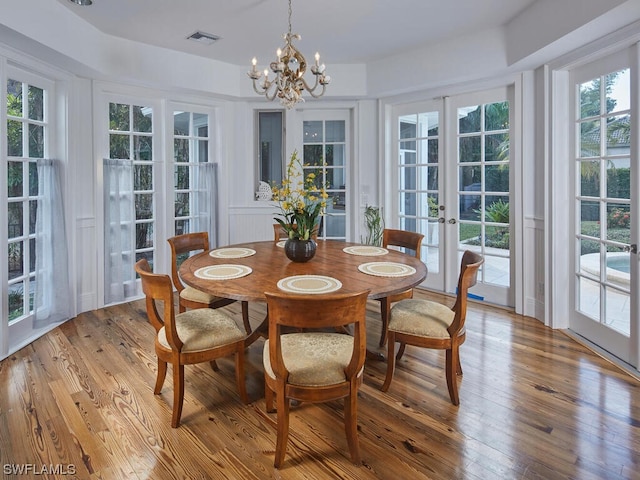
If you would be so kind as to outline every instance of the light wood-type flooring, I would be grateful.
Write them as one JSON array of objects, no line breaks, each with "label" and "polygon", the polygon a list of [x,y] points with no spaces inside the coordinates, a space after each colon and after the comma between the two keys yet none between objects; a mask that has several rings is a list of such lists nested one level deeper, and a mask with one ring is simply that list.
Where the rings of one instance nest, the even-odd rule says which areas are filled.
[{"label": "light wood-type flooring", "polygon": [[[147,322],[142,300],[79,315],[0,363],[0,478],[153,479],[408,479],[640,479],[640,382],[559,331],[554,331],[533,320],[498,309],[471,303],[467,323],[467,342],[460,348],[464,375],[460,381],[460,407],[450,404],[444,373],[444,353],[408,347],[387,394],[380,391],[387,364],[368,360],[359,399],[359,434],[363,463],[358,468],[350,463],[343,426],[342,401],[319,404],[302,404],[292,408],[290,439],[283,469],[273,469],[276,415],[264,413],[262,357],[263,339],[247,349],[247,387],[252,403],[242,404],[235,388],[232,358],[217,361],[221,371],[215,373],[208,364],[186,367],[185,400],[181,427],[171,429],[172,380],[170,371],[161,395],[153,395],[156,370],[152,328]],[[368,308],[369,345],[375,345],[379,337],[379,304],[370,300]],[[266,312],[262,304],[250,304],[252,324],[257,325]],[[451,303],[451,298],[419,291],[416,296]],[[239,303],[225,308],[241,323]],[[23,475],[10,473],[22,469]]]}]

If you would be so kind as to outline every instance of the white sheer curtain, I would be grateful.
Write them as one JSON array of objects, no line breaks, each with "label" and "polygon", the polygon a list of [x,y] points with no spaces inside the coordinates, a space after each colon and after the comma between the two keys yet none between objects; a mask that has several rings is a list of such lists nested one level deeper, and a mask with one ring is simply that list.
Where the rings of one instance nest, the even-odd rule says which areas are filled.
[{"label": "white sheer curtain", "polygon": [[197,165],[197,187],[198,191],[197,200],[198,204],[197,209],[198,214],[197,219],[197,223],[193,231],[207,231],[209,235],[210,247],[215,248],[218,246],[217,231],[217,164],[204,162]]},{"label": "white sheer curtain", "polygon": [[103,163],[104,173],[104,213],[105,217],[104,230],[105,260],[105,303],[122,302],[128,297],[135,294],[135,216],[133,182],[133,162],[129,160],[104,159]]},{"label": "white sheer curtain", "polygon": [[61,321],[69,319],[73,314],[71,292],[69,280],[69,262],[61,184],[61,164],[60,160],[44,159],[37,159],[38,193],[35,232],[35,251],[36,259],[35,268],[34,311],[35,316],[34,327],[39,328]]}]

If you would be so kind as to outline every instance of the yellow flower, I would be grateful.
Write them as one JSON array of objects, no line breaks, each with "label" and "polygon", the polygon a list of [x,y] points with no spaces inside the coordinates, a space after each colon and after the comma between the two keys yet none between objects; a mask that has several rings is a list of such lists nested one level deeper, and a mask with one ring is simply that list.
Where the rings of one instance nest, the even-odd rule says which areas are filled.
[{"label": "yellow flower", "polygon": [[305,168],[299,158],[296,151],[294,151],[286,168],[286,175],[281,184],[272,186],[273,198],[278,204],[280,209],[279,218],[274,218],[286,231],[290,239],[309,239],[318,227],[319,221],[319,216],[324,215],[328,196],[325,184],[316,180],[321,176],[319,168],[305,175]]}]

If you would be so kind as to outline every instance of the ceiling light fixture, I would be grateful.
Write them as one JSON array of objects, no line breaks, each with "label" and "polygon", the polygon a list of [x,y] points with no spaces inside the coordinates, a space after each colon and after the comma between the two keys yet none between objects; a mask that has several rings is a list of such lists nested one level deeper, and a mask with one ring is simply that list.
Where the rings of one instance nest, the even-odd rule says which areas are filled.
[{"label": "ceiling light fixture", "polygon": [[92,0],[69,0],[73,3],[82,6],[89,6],[93,4]]},{"label": "ceiling light fixture", "polygon": [[253,82],[253,87],[256,93],[265,95],[268,100],[272,101],[277,96],[287,109],[294,107],[299,102],[305,102],[301,92],[306,89],[313,98],[320,98],[325,92],[326,85],[330,83],[331,78],[324,73],[325,65],[319,63],[319,53],[315,53],[315,64],[311,67],[311,71],[315,77],[315,85],[311,88],[303,77],[306,71],[307,64],[305,58],[292,44],[292,39],[301,40],[301,35],[292,33],[291,22],[292,11],[291,0],[289,0],[289,13],[288,33],[284,35],[285,44],[282,49],[277,49],[277,60],[269,64],[276,77],[270,80],[268,68],[264,70],[264,79],[259,83],[263,73],[256,69],[257,60],[254,56],[252,60],[252,69],[247,73]]}]

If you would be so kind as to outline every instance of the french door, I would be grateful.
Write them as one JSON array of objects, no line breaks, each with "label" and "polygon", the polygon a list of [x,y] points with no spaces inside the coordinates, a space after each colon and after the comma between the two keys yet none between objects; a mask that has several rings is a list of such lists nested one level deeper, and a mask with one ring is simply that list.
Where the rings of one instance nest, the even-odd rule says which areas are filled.
[{"label": "french door", "polygon": [[350,215],[348,201],[350,136],[349,127],[349,111],[331,110],[324,111],[305,111],[302,120],[302,147],[303,175],[310,173],[319,174],[328,194],[326,211],[323,216],[318,238],[323,239],[346,240],[351,234],[349,223]]},{"label": "french door", "polygon": [[638,260],[637,250],[638,236],[638,154],[633,99],[639,88],[632,88],[632,78],[638,79],[630,66],[628,51],[572,71],[573,95],[572,99],[573,125],[573,144],[574,210],[573,235],[574,267],[573,312],[570,328],[627,363],[638,367]]},{"label": "french door", "polygon": [[474,293],[477,297],[499,305],[513,306],[511,254],[510,135],[510,103],[505,88],[485,92],[446,98],[440,101],[400,106],[395,109],[395,140],[397,159],[393,180],[397,194],[392,209],[398,215],[395,224],[398,228],[424,233],[422,257],[428,268],[428,275],[424,286],[431,289],[455,293],[461,257],[465,250],[472,250],[484,255],[485,262],[479,274]]}]

